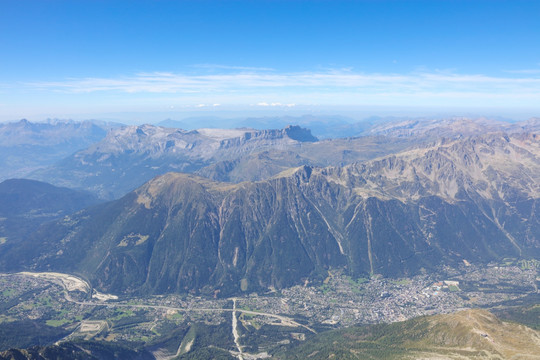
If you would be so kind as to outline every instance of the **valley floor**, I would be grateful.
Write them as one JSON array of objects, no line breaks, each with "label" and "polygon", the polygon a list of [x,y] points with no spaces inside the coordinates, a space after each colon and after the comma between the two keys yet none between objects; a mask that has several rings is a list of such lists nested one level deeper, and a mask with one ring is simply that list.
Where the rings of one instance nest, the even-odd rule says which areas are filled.
[{"label": "valley floor", "polygon": [[[319,332],[358,324],[389,323],[425,315],[454,312],[461,309],[482,307],[502,309],[517,304],[539,303],[538,289],[540,262],[533,260],[506,259],[503,263],[482,267],[468,264],[460,269],[444,269],[437,275],[423,275],[405,279],[388,279],[377,276],[367,279],[352,279],[339,272],[330,271],[326,280],[319,287],[307,284],[264,294],[251,294],[228,299],[217,299],[192,296],[168,295],[139,298],[123,298],[97,292],[84,280],[72,275],[53,273],[31,273],[1,274],[0,279],[0,327],[20,321],[42,322],[48,330],[57,329],[63,334],[54,341],[93,340],[112,342],[147,349],[157,358],[164,359],[186,356],[196,350],[206,346],[240,359],[268,358],[278,348],[302,342]],[[3,341],[0,350],[36,344],[8,344]]]}]

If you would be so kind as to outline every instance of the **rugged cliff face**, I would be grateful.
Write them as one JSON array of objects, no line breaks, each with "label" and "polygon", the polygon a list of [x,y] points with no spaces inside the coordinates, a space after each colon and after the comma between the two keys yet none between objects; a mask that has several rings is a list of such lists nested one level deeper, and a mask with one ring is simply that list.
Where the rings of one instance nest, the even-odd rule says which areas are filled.
[{"label": "rugged cliff face", "polygon": [[500,134],[444,141],[367,162],[342,167],[314,168],[307,166],[291,169],[265,181],[233,184],[215,182],[192,175],[170,173],[156,178],[121,199],[92,208],[42,228],[21,247],[0,258],[3,268],[14,269],[20,263],[35,269],[50,269],[82,273],[100,289],[110,292],[166,293],[171,292],[214,292],[222,295],[284,287],[322,279],[329,268],[344,268],[350,275],[382,274],[386,276],[411,275],[443,265],[454,266],[463,262],[484,263],[509,256],[538,256],[540,252],[540,223],[537,210],[540,187],[540,138],[534,133],[510,135]]}]

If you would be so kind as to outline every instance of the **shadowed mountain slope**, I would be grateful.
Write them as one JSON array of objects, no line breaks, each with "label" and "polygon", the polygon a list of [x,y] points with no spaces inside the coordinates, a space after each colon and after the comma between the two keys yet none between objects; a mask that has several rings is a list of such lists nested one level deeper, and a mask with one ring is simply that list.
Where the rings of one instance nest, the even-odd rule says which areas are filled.
[{"label": "shadowed mountain slope", "polygon": [[98,199],[90,193],[64,188],[60,188],[49,184],[33,180],[21,179],[9,179],[0,183],[0,236],[3,240],[2,243],[9,244],[35,229],[41,224],[67,215],[97,203]]}]

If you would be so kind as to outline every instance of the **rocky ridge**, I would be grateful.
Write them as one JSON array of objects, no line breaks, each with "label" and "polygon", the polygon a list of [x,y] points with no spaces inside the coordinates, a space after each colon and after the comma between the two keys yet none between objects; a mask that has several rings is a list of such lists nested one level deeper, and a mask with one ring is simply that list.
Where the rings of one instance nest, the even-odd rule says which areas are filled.
[{"label": "rocky ridge", "polygon": [[170,171],[193,172],[217,162],[236,159],[242,156],[268,149],[278,150],[318,141],[308,130],[295,126],[289,126],[281,130],[223,129],[202,129],[189,131],[146,125],[129,126],[113,130],[101,141],[84,150],[78,152],[50,168],[33,174],[32,178],[50,182],[56,185],[87,189],[96,193],[104,198],[114,198],[122,195],[154,177]]}]

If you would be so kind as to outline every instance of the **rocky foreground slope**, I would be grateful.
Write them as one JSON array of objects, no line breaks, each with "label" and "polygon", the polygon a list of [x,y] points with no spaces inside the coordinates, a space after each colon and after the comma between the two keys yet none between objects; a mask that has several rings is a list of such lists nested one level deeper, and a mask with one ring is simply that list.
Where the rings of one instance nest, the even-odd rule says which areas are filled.
[{"label": "rocky foreground slope", "polygon": [[133,292],[141,293],[200,292],[221,295],[279,288],[324,279],[329,268],[344,268],[352,277],[378,273],[387,276],[406,276],[425,271],[434,271],[441,265],[455,266],[465,263],[485,263],[507,257],[538,257],[540,253],[540,221],[537,208],[540,191],[540,138],[536,133],[496,134],[444,141],[367,162],[342,167],[316,168],[305,166],[289,170],[266,181],[233,184],[216,182],[192,175],[171,173],[158,177],[118,200],[97,206],[43,227],[24,242],[0,253],[0,264],[3,270],[21,269],[54,270],[83,274],[100,290],[114,293]]}]

